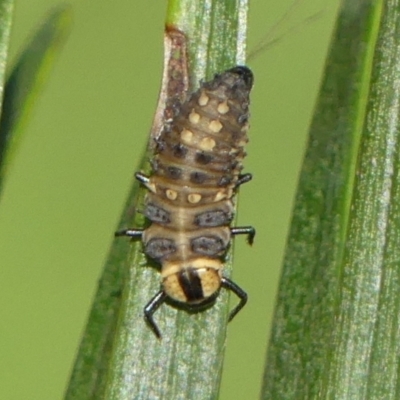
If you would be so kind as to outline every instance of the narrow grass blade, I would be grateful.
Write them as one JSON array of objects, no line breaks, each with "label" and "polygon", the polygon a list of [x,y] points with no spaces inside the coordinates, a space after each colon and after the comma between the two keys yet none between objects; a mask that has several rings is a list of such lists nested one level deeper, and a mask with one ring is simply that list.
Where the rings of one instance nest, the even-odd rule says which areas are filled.
[{"label": "narrow grass blade", "polygon": [[[13,12],[14,4],[13,0],[2,0],[0,3],[0,112],[2,108],[4,89],[6,69],[10,36],[11,25]],[[0,134],[0,190],[1,192],[2,180],[2,169],[4,162],[4,158],[5,148],[3,135]]]},{"label": "narrow grass blade", "polygon": [[[213,308],[195,315],[164,305],[157,313],[156,318],[164,338],[160,342],[143,320],[143,308],[152,296],[159,290],[160,278],[157,269],[149,267],[149,260],[144,257],[141,243],[130,243],[127,239],[117,238],[114,243],[102,277],[65,399],[96,399],[100,398],[115,399],[127,398],[142,399],[211,399],[217,397],[222,366],[228,308],[228,297],[226,293],[222,294]],[[208,79],[215,73],[244,62],[247,9],[247,1],[215,0],[169,0],[166,25],[166,37],[175,32],[183,32],[187,39],[189,66],[189,80],[177,86],[183,88],[187,83],[191,91],[198,86],[200,79]],[[134,227],[141,228],[145,222],[143,216],[135,211],[143,208],[144,190],[135,183],[121,219],[120,228]],[[173,71],[168,72],[168,59],[179,62],[184,56],[181,50],[168,55],[168,44],[164,79],[158,108],[152,130],[152,138],[162,125],[163,107],[168,107],[173,97],[180,97],[179,93],[170,93],[165,78],[175,80]],[[151,154],[147,151],[140,165],[142,171],[146,172],[150,170],[148,159]],[[149,149],[154,144],[151,139]]]},{"label": "narrow grass blade", "polygon": [[14,0],[1,0],[0,3],[0,98],[3,97],[5,76],[6,70],[11,28],[14,4]]},{"label": "narrow grass blade", "polygon": [[[21,53],[6,82],[4,90],[4,97],[0,122],[0,191],[3,184],[22,133],[23,129],[39,93],[47,77],[57,55],[68,34],[71,20],[71,10],[68,6],[57,9],[48,16],[44,23],[35,34],[30,42]],[[3,67],[5,63],[0,63]]]},{"label": "narrow grass blade", "polygon": [[399,399],[400,380],[398,376],[400,332],[399,310],[400,306],[400,256],[399,252],[400,208],[399,172],[400,168],[400,87],[399,83],[400,61],[400,1],[344,0],[340,12],[313,121],[297,194],[275,314],[262,395],[263,399]]}]

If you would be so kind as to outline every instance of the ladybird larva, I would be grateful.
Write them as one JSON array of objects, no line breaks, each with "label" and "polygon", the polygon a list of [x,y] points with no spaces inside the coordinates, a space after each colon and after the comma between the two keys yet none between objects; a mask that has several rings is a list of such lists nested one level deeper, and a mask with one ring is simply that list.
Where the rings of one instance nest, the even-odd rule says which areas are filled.
[{"label": "ladybird larva", "polygon": [[149,177],[137,172],[135,177],[149,189],[145,202],[145,215],[153,223],[146,229],[128,229],[117,232],[116,236],[126,236],[142,239],[146,255],[161,264],[161,289],[144,308],[144,317],[158,338],[162,337],[152,315],[168,298],[192,308],[200,308],[215,301],[222,286],[235,293],[240,301],[230,314],[229,321],[243,308],[247,301],[247,294],[234,282],[223,276],[223,258],[234,235],[246,234],[251,245],[256,231],[252,226],[238,227],[229,227],[233,217],[233,206],[232,197],[239,186],[251,180],[251,174],[241,174],[242,161],[245,156],[244,146],[248,140],[249,96],[253,82],[253,75],[250,69],[244,66],[237,66],[216,75],[212,80],[205,82],[182,104],[169,126],[164,129],[157,140],[157,148],[153,163],[153,174]]}]

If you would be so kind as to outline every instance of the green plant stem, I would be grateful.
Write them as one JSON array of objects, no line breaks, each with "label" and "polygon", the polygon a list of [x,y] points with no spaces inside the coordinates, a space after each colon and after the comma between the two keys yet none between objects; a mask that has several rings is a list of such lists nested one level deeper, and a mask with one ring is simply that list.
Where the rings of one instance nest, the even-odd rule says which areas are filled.
[{"label": "green plant stem", "polygon": [[[14,4],[13,0],[2,0],[0,3],[0,113],[2,109],[7,61],[9,45],[11,27],[13,12]],[[3,171],[5,163],[4,159],[6,152],[6,140],[5,135],[0,133],[0,192],[1,190],[4,173]]]},{"label": "green plant stem", "polygon": [[[143,308],[154,294],[159,290],[160,278],[157,269],[149,267],[149,261],[143,254],[141,243],[131,243],[125,238],[117,238],[114,242],[98,290],[65,399],[120,399],[124,398],[145,399],[209,399],[216,398],[218,394],[224,350],[228,308],[228,295],[222,292],[215,306],[201,313],[193,314],[164,305],[157,312],[155,317],[164,338],[159,341],[143,320]],[[189,91],[197,87],[200,80],[209,78],[214,74],[244,61],[244,46],[246,27],[247,1],[216,0],[182,1],[172,0],[168,4],[167,29],[176,29],[184,33],[188,42],[190,82]],[[120,228],[134,227],[139,229],[145,225],[144,217],[135,211],[142,208],[145,191],[135,182],[120,223]],[[148,158],[151,154],[147,151],[140,165],[142,171],[149,171]],[[226,272],[230,272],[230,255]]]},{"label": "green plant stem", "polygon": [[310,132],[310,137],[302,170],[285,258],[267,361],[262,399],[398,399],[399,395],[398,356],[399,352],[400,258],[399,250],[400,208],[399,174],[400,158],[400,92],[398,81],[400,66],[400,1],[351,1],[343,2],[326,67],[325,74]]},{"label": "green plant stem", "polygon": [[[20,54],[7,79],[4,89],[4,97],[2,105],[2,112],[0,122],[0,192],[5,178],[21,139],[26,122],[43,85],[69,33],[72,19],[71,7],[67,6],[61,6],[52,11]],[[0,41],[0,87],[3,88],[5,61],[8,46]],[[11,19],[12,2],[8,1],[5,6],[3,5],[2,17]],[[1,24],[4,31],[0,32],[2,39],[8,41],[9,26]]]}]

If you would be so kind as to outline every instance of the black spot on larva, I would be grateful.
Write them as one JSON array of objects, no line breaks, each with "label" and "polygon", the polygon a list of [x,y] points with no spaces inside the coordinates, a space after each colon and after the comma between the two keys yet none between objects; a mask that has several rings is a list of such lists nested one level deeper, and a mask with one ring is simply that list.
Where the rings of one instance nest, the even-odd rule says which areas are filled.
[{"label": "black spot on larva", "polygon": [[154,238],[147,242],[145,248],[145,253],[150,257],[157,260],[160,260],[176,252],[176,247],[174,241],[170,239],[160,238]]},{"label": "black spot on larva", "polygon": [[153,222],[155,222],[161,224],[167,224],[171,222],[170,219],[170,213],[161,208],[151,203],[147,203],[145,208],[144,215]]},{"label": "black spot on larva", "polygon": [[167,173],[168,177],[175,180],[180,179],[182,174],[182,170],[181,169],[177,167],[176,167],[171,166],[167,167]]},{"label": "black spot on larva", "polygon": [[224,176],[226,175],[222,176],[218,182],[218,186],[221,187],[222,187],[226,186],[230,184],[232,180],[230,176]]},{"label": "black spot on larva", "polygon": [[200,164],[204,165],[208,164],[212,161],[213,157],[211,154],[208,154],[204,152],[197,152],[194,160]]},{"label": "black spot on larva", "polygon": [[225,165],[223,169],[226,173],[229,173],[234,170],[240,166],[238,161],[235,160]]},{"label": "black spot on larva", "polygon": [[249,116],[249,114],[247,113],[245,114],[243,114],[238,117],[238,123],[242,125],[243,124],[247,122],[248,122]]},{"label": "black spot on larva", "polygon": [[216,236],[201,236],[191,240],[191,245],[192,251],[198,254],[214,257],[219,255],[224,252],[226,248],[223,241],[220,237]]},{"label": "black spot on larva", "polygon": [[196,269],[190,268],[184,268],[178,275],[178,280],[187,300],[188,303],[200,301],[204,299],[204,295],[203,293],[201,280]]},{"label": "black spot on larva", "polygon": [[191,182],[196,184],[200,184],[204,183],[207,179],[208,177],[206,173],[195,171],[197,172],[192,172],[190,175],[190,180]]},{"label": "black spot on larva", "polygon": [[185,158],[185,157],[187,153],[188,149],[181,144],[179,143],[175,145],[174,145],[172,149],[174,156],[178,158]]},{"label": "black spot on larva", "polygon": [[195,216],[194,221],[195,224],[200,227],[213,227],[227,225],[231,222],[232,218],[232,214],[227,212],[223,210],[217,210],[203,212]]}]

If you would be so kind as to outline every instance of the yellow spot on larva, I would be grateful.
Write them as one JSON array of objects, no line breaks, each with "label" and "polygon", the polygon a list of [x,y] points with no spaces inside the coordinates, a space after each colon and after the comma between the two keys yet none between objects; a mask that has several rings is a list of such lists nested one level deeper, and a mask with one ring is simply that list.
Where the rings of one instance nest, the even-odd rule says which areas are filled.
[{"label": "yellow spot on larva", "polygon": [[197,124],[198,123],[200,119],[200,115],[193,110],[192,111],[189,115],[189,121],[194,124]]},{"label": "yellow spot on larva", "polygon": [[202,106],[206,106],[209,101],[209,97],[203,92],[200,96],[198,102],[199,105]]},{"label": "yellow spot on larva", "polygon": [[227,101],[220,103],[217,107],[217,109],[218,113],[222,114],[226,114],[230,110],[228,105],[227,102]]},{"label": "yellow spot on larva", "polygon": [[187,144],[191,144],[193,140],[193,134],[190,130],[184,129],[183,129],[181,133],[181,137],[183,141]]},{"label": "yellow spot on larva", "polygon": [[216,120],[214,120],[210,122],[209,127],[212,132],[216,133],[220,132],[223,126],[220,121]]},{"label": "yellow spot on larva", "polygon": [[226,198],[227,196],[226,192],[224,191],[218,191],[214,199],[214,202],[217,202]]},{"label": "yellow spot on larva", "polygon": [[188,199],[189,203],[198,203],[201,199],[202,196],[201,195],[196,193],[193,193],[188,195]]},{"label": "yellow spot on larva", "polygon": [[216,144],[215,140],[209,137],[206,137],[202,139],[199,144],[200,149],[204,151],[210,151],[214,148]]},{"label": "yellow spot on larva", "polygon": [[166,190],[166,195],[168,199],[173,200],[175,200],[177,198],[178,194],[176,191],[169,189]]}]

